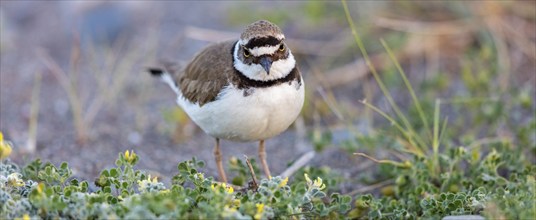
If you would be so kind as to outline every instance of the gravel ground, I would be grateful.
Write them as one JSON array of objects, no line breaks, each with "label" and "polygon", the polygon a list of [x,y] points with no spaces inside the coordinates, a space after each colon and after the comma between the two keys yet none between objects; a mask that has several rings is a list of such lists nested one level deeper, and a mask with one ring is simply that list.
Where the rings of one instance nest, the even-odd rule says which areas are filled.
[{"label": "gravel ground", "polygon": [[[82,2],[23,2],[2,1],[0,5],[1,27],[0,129],[16,148],[11,159],[23,164],[38,157],[56,164],[67,161],[73,169],[76,177],[91,180],[97,177],[100,170],[113,166],[118,153],[131,149],[141,156],[139,167],[161,175],[165,181],[176,172],[177,163],[195,156],[208,162],[204,172],[213,175],[217,174],[212,153],[214,140],[196,128],[191,137],[175,143],[172,139],[174,124],[165,118],[165,112],[173,110],[175,97],[170,90],[142,72],[142,66],[156,57],[171,57],[181,60],[186,60],[208,43],[180,37],[187,26],[194,26],[239,32],[241,27],[229,26],[226,21],[228,9],[237,5],[232,2],[170,2],[151,4],[144,2],[131,3],[123,2],[98,3]],[[64,70],[69,70],[73,43],[79,36],[82,54],[78,84],[84,113],[88,110],[91,102],[104,91],[97,86],[91,65],[105,65],[107,54],[114,53],[118,59],[134,54],[132,65],[126,74],[125,85],[121,90],[109,92],[104,96],[117,95],[104,104],[89,127],[89,142],[82,144],[76,141],[76,134],[67,94],[55,76],[44,64],[44,57],[37,51],[43,51]],[[289,163],[311,149],[310,147],[295,148],[297,142],[308,142],[292,128],[288,132],[267,141],[268,160],[273,173],[281,173]],[[310,163],[314,165],[330,165],[336,169],[345,170],[349,176],[352,169],[356,169],[358,161],[337,149],[329,149],[319,154]],[[42,74],[37,129],[37,144],[35,149],[26,148],[32,104],[31,100],[35,74]],[[242,158],[243,154],[257,156],[257,143],[237,143],[222,141],[224,160],[232,156]],[[111,71],[106,75],[112,83],[116,83],[118,72]],[[117,39],[111,45],[111,52],[99,52],[101,48],[110,48],[109,39]],[[88,50],[96,48],[95,57],[87,57]],[[156,41],[155,48],[151,48],[151,41]]]}]

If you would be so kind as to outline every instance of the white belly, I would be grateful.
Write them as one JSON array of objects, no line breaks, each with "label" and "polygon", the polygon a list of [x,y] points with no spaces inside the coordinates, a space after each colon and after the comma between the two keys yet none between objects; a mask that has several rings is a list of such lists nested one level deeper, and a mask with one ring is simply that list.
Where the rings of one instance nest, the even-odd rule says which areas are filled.
[{"label": "white belly", "polygon": [[284,131],[292,124],[299,114],[302,108],[304,100],[304,87],[302,79],[302,84],[298,87],[297,82],[290,83],[283,83],[276,86],[265,88],[254,88],[251,94],[244,96],[244,90],[240,90],[233,87],[228,87],[218,96],[217,100],[206,104],[201,107],[188,101],[179,95],[177,102],[185,111],[193,121],[207,133],[213,137],[235,141],[251,141],[264,140],[277,135]]}]

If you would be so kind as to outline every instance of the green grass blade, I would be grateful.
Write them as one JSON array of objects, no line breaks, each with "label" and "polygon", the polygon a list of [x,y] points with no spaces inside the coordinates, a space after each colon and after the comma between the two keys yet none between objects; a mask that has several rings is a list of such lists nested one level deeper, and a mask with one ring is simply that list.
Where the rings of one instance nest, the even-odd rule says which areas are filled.
[{"label": "green grass blade", "polygon": [[417,109],[419,115],[429,136],[431,136],[430,133],[430,128],[425,114],[423,110],[419,100],[416,95],[413,88],[406,75],[405,72],[396,58],[393,53],[391,49],[387,44],[384,39],[380,39],[381,42],[384,48],[387,52],[391,60],[395,65],[405,84],[408,90]]},{"label": "green grass blade", "polygon": [[439,107],[441,102],[438,98],[435,103],[434,119],[433,126],[433,140],[432,144],[434,152],[434,154],[436,154],[438,149],[439,141],[439,128],[440,120],[439,122],[440,109]]},{"label": "green grass blade", "polygon": [[444,137],[445,132],[446,134],[446,129],[448,122],[448,117],[445,117],[445,119],[443,121],[442,127],[440,133],[439,139],[438,142],[441,143]]},{"label": "green grass blade", "polygon": [[354,39],[358,46],[361,52],[366,63],[384,95],[393,109],[398,118],[401,120],[405,127],[405,132],[403,133],[409,134],[410,139],[407,139],[411,142],[415,141],[417,147],[421,148],[422,151],[426,150],[427,146],[423,139],[417,134],[407,118],[402,112],[390,94],[375,68],[372,64],[362,41],[356,29],[349,11],[346,1],[342,0],[342,2],[346,17],[352,32]]},{"label": "green grass blade", "polygon": [[433,128],[433,138],[432,142],[433,154],[433,165],[432,170],[433,172],[438,171],[439,167],[439,129],[440,119],[439,121],[440,113],[440,102],[441,102],[438,98],[435,103],[434,117]]},{"label": "green grass blade", "polygon": [[403,162],[403,163],[390,160],[379,160],[368,155],[364,153],[354,153],[354,155],[362,156],[374,162],[382,164],[389,164],[397,167],[404,168],[409,168],[412,166],[411,163],[407,162]]},{"label": "green grass blade", "polygon": [[361,103],[379,114],[387,120],[400,131],[412,146],[416,146],[414,148],[419,150],[416,152],[412,150],[408,151],[413,153],[420,157],[424,156],[424,153],[421,148],[418,147],[418,145],[414,139],[414,137],[411,132],[409,132],[405,129],[393,118],[375,106],[370,104],[365,101],[361,101]]}]

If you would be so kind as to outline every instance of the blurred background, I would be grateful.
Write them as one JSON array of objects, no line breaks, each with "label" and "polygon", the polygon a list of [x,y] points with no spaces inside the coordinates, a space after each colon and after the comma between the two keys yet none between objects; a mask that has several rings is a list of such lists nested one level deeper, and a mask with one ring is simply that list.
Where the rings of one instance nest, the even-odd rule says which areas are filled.
[{"label": "blurred background", "polygon": [[[301,116],[286,133],[267,141],[268,160],[273,173],[280,174],[297,158],[311,152],[309,164],[338,172],[345,177],[376,175],[371,161],[351,154],[355,152],[366,152],[378,158],[404,159],[396,149],[400,144],[388,131],[393,125],[362,103],[365,100],[390,115],[394,111],[371,74],[353,37],[340,2],[336,1],[153,1],[0,1],[0,131],[15,145],[12,160],[26,163],[38,157],[56,164],[66,160],[76,176],[91,179],[97,178],[99,170],[112,166],[118,153],[131,149],[141,156],[140,167],[166,178],[175,173],[177,163],[195,156],[208,162],[204,171],[211,175],[217,174],[212,155],[214,140],[197,128],[175,104],[175,97],[171,90],[144,72],[144,68],[160,59],[186,62],[198,51],[212,42],[237,38],[244,27],[257,20],[266,19],[278,24],[282,29],[303,73],[306,84],[306,102]],[[380,40],[384,40],[407,75],[426,115],[432,120],[436,100],[441,100],[441,113],[448,118],[448,128],[444,138],[448,145],[463,146],[476,141],[488,142],[508,140],[527,148],[528,156],[535,162],[536,144],[536,2],[528,1],[350,1],[349,9],[371,61],[396,102],[419,131],[424,129],[407,88]],[[222,147],[225,160],[245,154],[256,158],[257,143],[236,143],[224,141]],[[348,187],[359,186],[356,178]]]}]

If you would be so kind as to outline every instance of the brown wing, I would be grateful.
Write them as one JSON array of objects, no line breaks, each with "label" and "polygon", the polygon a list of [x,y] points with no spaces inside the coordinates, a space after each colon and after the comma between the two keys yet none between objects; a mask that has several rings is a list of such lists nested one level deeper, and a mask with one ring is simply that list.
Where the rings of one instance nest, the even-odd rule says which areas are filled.
[{"label": "brown wing", "polygon": [[178,84],[183,96],[192,103],[197,103],[201,106],[216,99],[222,88],[228,84],[228,77],[230,77],[234,71],[232,51],[235,41],[228,41],[210,45],[195,56],[191,62],[187,65],[182,74],[176,76],[176,81]]}]

